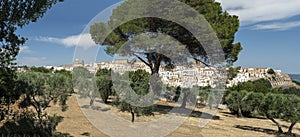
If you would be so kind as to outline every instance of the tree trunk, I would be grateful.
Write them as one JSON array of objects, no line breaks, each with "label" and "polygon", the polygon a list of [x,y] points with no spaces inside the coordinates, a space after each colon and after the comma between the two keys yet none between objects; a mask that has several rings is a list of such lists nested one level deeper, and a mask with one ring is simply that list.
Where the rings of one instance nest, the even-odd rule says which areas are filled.
[{"label": "tree trunk", "polygon": [[278,128],[278,133],[283,133],[282,127],[277,121],[276,122],[274,118],[267,118],[269,119],[273,122],[275,123]]},{"label": "tree trunk", "polygon": [[152,91],[153,89],[154,94],[159,96],[162,90],[162,87],[158,81],[159,81],[159,78],[158,73],[154,73],[156,74],[151,75],[150,84]]},{"label": "tree trunk", "polygon": [[151,69],[151,75],[158,74],[160,73],[158,73],[159,71],[159,66],[158,69],[155,65],[154,68]]},{"label": "tree trunk", "polygon": [[95,100],[96,99],[92,98],[90,100],[90,107],[91,109],[94,105],[94,102]]},{"label": "tree trunk", "polygon": [[292,135],[292,130],[293,128],[296,124],[296,122],[292,122],[288,130],[287,134]]},{"label": "tree trunk", "polygon": [[188,95],[187,91],[182,92],[184,93],[183,101],[181,107],[182,108],[186,108],[186,104]]},{"label": "tree trunk", "polygon": [[241,108],[239,106],[238,110],[238,114],[237,114],[239,118],[242,118],[243,116]]},{"label": "tree trunk", "polygon": [[131,122],[134,123],[135,117],[135,115],[131,107],[131,114],[132,118]]},{"label": "tree trunk", "polygon": [[[151,54],[156,54],[157,57],[155,58],[153,63],[150,63],[151,67],[150,66],[151,70],[151,75],[153,75],[157,73],[158,74],[161,61],[162,55],[161,55],[158,53],[153,53]],[[154,60],[152,60],[148,58],[148,62],[152,62]]]}]

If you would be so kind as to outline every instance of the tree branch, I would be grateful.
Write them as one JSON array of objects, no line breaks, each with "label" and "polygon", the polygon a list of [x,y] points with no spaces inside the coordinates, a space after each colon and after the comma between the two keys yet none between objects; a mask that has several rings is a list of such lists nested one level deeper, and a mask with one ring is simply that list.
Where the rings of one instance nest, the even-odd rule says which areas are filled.
[{"label": "tree branch", "polygon": [[210,67],[212,66],[208,64],[199,59],[198,60],[195,56],[194,58],[195,60],[200,62],[206,66],[209,67]]},{"label": "tree branch", "polygon": [[152,68],[151,64],[147,62],[139,56],[137,54],[133,53],[134,57],[135,56],[144,63],[152,69]]}]

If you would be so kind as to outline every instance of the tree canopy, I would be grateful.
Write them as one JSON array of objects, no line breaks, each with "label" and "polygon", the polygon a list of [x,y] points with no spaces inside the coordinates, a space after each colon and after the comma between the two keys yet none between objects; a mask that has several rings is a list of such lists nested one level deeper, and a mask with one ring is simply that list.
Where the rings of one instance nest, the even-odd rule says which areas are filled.
[{"label": "tree canopy", "polygon": [[19,50],[19,46],[25,43],[26,39],[24,37],[20,37],[16,32],[17,28],[22,28],[23,26],[28,24],[31,22],[35,22],[44,15],[47,10],[51,8],[53,4],[57,3],[59,1],[64,1],[62,0],[38,0],[40,1],[33,0],[19,1],[8,0],[4,1],[1,1],[0,5],[1,9],[0,14],[0,63],[0,67],[12,65],[14,60],[17,55]]},{"label": "tree canopy", "polygon": [[[114,10],[112,15],[107,23],[96,23],[90,27],[90,31],[92,38],[97,44],[108,45],[106,52],[112,55],[117,53],[118,50],[122,45],[136,36],[143,34],[153,37],[162,34],[168,35],[175,39],[185,46],[186,50],[192,55],[194,59],[203,63],[208,60],[207,54],[203,46],[190,31],[186,28],[172,21],[164,19],[152,17],[147,17],[130,20],[114,29],[112,28],[117,20],[122,20],[141,9],[145,9],[145,11],[151,11],[160,14],[168,14],[163,12],[164,7],[154,7],[158,3],[162,3],[167,4],[162,1],[156,1],[152,3],[148,3],[148,1],[142,4],[137,2],[134,0],[128,0],[123,3]],[[213,0],[188,0],[190,1],[182,0],[180,1],[195,9],[199,13],[204,16],[215,32],[219,39],[223,49],[227,62],[231,64],[238,59],[238,53],[242,50],[241,43],[234,43],[234,36],[239,27],[239,21],[237,16],[233,16],[223,11],[219,3],[218,3]],[[152,72],[152,74],[157,73],[162,62],[169,64],[173,64],[172,59],[156,51],[151,51],[149,50],[141,55],[132,54],[149,66]],[[185,21],[185,22],[200,23],[200,19],[195,21],[189,17],[181,19]],[[103,32],[112,29],[114,30],[105,38],[104,42],[102,42],[103,36]],[[182,9],[176,9],[176,7],[171,7],[182,15],[185,11]],[[165,43],[157,43],[162,46],[173,46]],[[133,5],[138,5],[139,9],[130,8]],[[170,2],[169,5],[173,5]]]},{"label": "tree canopy", "polygon": [[108,100],[109,96],[113,94],[112,89],[113,84],[111,79],[111,75],[112,71],[111,69],[99,69],[96,74],[96,81],[98,90],[101,97],[103,101],[103,102],[107,104],[108,102]]},{"label": "tree canopy", "polygon": [[269,81],[265,79],[257,79],[259,80],[245,82],[241,83],[240,83],[237,85],[230,88],[228,92],[230,92],[230,90],[235,90],[239,91],[244,90],[258,92],[266,93],[271,91],[272,90],[272,86],[270,82],[271,81]]}]

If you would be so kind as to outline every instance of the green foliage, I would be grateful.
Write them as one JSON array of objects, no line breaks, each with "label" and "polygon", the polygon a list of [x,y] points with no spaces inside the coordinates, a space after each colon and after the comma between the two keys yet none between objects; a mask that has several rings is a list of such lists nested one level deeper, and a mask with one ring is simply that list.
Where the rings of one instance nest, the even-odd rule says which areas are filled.
[{"label": "green foliage", "polygon": [[273,75],[275,74],[275,71],[272,69],[268,69],[267,73]]},{"label": "green foliage", "polygon": [[231,90],[235,90],[239,91],[243,90],[257,92],[267,93],[272,91],[272,86],[270,82],[268,80],[264,79],[258,79],[260,80],[252,81],[251,81],[240,83],[237,85],[230,88],[228,89]]},{"label": "green foliage", "polygon": [[199,91],[198,97],[199,95],[198,102],[199,100],[201,104],[205,105],[205,100],[206,102],[209,96],[209,92],[210,93],[209,89],[205,88],[200,88]]},{"label": "green foliage", "polygon": [[228,79],[231,80],[237,76],[238,72],[241,68],[242,67],[238,67],[234,68],[230,67],[228,70]]},{"label": "green foliage", "polygon": [[107,103],[108,98],[112,93],[112,81],[108,78],[104,76],[100,76],[96,78],[97,86],[101,97],[103,101],[103,102],[107,104],[108,102]]},{"label": "green foliage", "polygon": [[26,40],[25,38],[20,36],[21,35],[16,34],[17,29],[19,29],[31,22],[35,22],[44,15],[47,10],[54,4],[58,2],[57,0],[44,0],[38,1],[34,0],[18,1],[6,0],[2,0],[0,3],[0,63],[0,102],[1,108],[0,106],[0,111],[4,112],[3,111],[4,106],[8,106],[13,103],[20,97],[21,93],[19,89],[16,85],[16,78],[17,80],[16,74],[14,68],[16,64],[15,61],[19,51],[19,46],[24,44]]},{"label": "green foliage", "polygon": [[57,116],[52,117],[47,114],[45,110],[50,107],[50,102],[55,104],[59,103],[62,111],[66,111],[67,107],[66,102],[69,96],[73,93],[72,82],[71,78],[65,75],[57,73],[46,73],[27,71],[29,72],[18,73],[18,85],[19,90],[21,90],[24,95],[20,104],[18,105],[22,108],[26,108],[33,107],[35,111],[36,116],[32,117],[25,117],[25,119],[29,118],[33,119],[34,124],[32,124],[33,128],[37,128],[38,134],[42,134],[45,136],[54,135],[55,128],[60,121]]},{"label": "green foliage", "polygon": [[300,82],[293,80],[293,83],[298,84],[296,85],[300,86]]},{"label": "green foliage", "polygon": [[59,74],[65,75],[66,76],[72,78],[72,72],[64,69],[62,70],[58,70],[54,71],[54,73]]},{"label": "green foliage", "polygon": [[60,74],[48,74],[36,72],[25,72],[23,73],[19,73],[18,76],[18,80],[20,84],[19,87],[22,91],[26,95],[23,101],[20,105],[23,107],[33,106],[36,110],[39,115],[40,115],[39,118],[42,118],[44,114],[44,110],[49,107],[49,106],[52,101],[54,104],[58,102],[64,112],[67,108],[66,102],[68,97],[72,92],[73,94],[72,82],[70,78],[64,75]]},{"label": "green foliage", "polygon": [[263,93],[255,92],[249,92],[245,98],[245,101],[244,108],[242,108],[242,113],[245,113],[242,115],[249,116],[253,116],[259,113],[259,108],[262,102],[263,97],[264,99],[264,95]]},{"label": "green foliage", "polygon": [[125,102],[126,101],[122,101],[119,103],[119,107],[120,111],[126,112],[125,111],[134,113],[138,116],[143,116],[141,115],[147,116],[151,116],[155,114],[153,114],[154,106],[144,107],[142,107],[134,106],[130,104]]},{"label": "green foliage", "polygon": [[6,111],[4,106],[8,106],[12,104],[17,100],[19,99],[20,95],[22,95],[22,93],[17,86],[16,77],[15,71],[10,68],[6,67],[0,67],[0,107],[0,111],[7,114],[8,113],[4,111]]},{"label": "green foliage", "polygon": [[149,84],[150,78],[150,74],[144,70],[139,69],[139,70],[132,72],[134,71],[130,71],[129,74],[129,79],[130,79],[132,83],[130,85],[132,89],[136,92],[136,94],[144,96],[142,95],[144,95],[148,94],[150,86]]},{"label": "green foliage", "polygon": [[109,97],[109,96],[113,94],[112,92],[112,88],[113,84],[111,78],[111,68],[110,70],[106,69],[99,69],[96,74],[96,81],[99,92],[100,95],[104,103],[108,103],[107,101]]},{"label": "green foliage", "polygon": [[231,91],[229,95],[225,98],[225,104],[227,104],[228,108],[234,113],[238,115],[239,117],[243,117],[243,112],[241,112],[247,110],[246,97],[249,93],[247,91],[243,90],[241,91]]},{"label": "green foliage", "polygon": [[30,71],[36,72],[47,73],[52,73],[53,69],[48,69],[44,67],[32,67],[31,66]]},{"label": "green foliage", "polygon": [[258,113],[260,105],[261,105],[262,98],[264,97],[264,93],[250,92],[243,90],[241,91],[232,91],[226,96],[224,101],[228,106],[228,107],[233,113],[238,115],[240,117],[246,116],[248,117]]},{"label": "green foliage", "polygon": [[47,10],[52,7],[52,5],[58,2],[58,0],[43,0],[39,1],[33,0],[27,0],[25,1],[1,1],[0,5],[1,9],[0,14],[0,64],[1,67],[6,67],[10,65],[14,65],[16,63],[12,62],[15,60],[19,50],[19,46],[25,43],[26,39],[16,34],[16,30],[23,27],[31,22],[35,22],[44,15]]},{"label": "green foliage", "polygon": [[56,115],[52,116],[49,116],[45,119],[43,119],[42,126],[38,126],[36,125],[36,121],[33,117],[24,115],[25,116],[23,116],[15,121],[8,121],[3,124],[0,129],[0,132],[2,136],[37,136],[37,137],[41,136],[48,137],[48,136],[59,137],[63,135],[67,136],[71,136],[69,134],[65,133],[64,134],[62,133],[56,132],[56,128],[59,122],[61,122],[63,119],[64,118]]},{"label": "green foliage", "polygon": [[181,92],[181,87],[179,86],[177,86],[175,90],[175,95],[173,99],[175,102],[178,102]]},{"label": "green foliage", "polygon": [[[28,73],[24,74],[18,74],[18,78],[14,68],[16,64],[15,61],[19,51],[19,46],[25,44],[26,38],[19,36],[21,35],[16,34],[17,30],[32,22],[35,22],[44,15],[47,10],[52,7],[52,5],[63,0],[28,0],[22,1],[14,0],[2,0],[0,3],[0,69],[0,110],[3,115],[5,105],[9,110],[9,106],[15,102],[22,95],[26,94],[24,101],[27,100],[25,104],[29,105],[34,106],[39,109],[39,110],[46,107],[47,103],[44,102],[47,98],[42,91],[46,89],[49,91],[49,87],[53,87],[54,82],[42,85],[41,83],[46,82],[51,82],[47,80],[41,79],[37,76],[33,78],[28,78],[32,75]],[[62,94],[61,96],[59,96],[63,99],[58,99],[62,106],[64,106],[64,98]],[[27,99],[31,97],[38,98],[43,97],[43,99],[34,101],[33,98]],[[49,136],[54,135],[50,133],[41,135],[42,136]],[[14,128],[10,133],[17,132]],[[42,130],[42,127],[36,128]],[[37,80],[42,80],[38,83]],[[70,87],[66,87],[62,89],[69,88]],[[39,86],[42,89],[38,89]],[[50,124],[54,126],[54,123]],[[35,126],[33,124],[29,126]],[[1,131],[0,133],[6,133]],[[54,76],[56,80],[56,76]],[[68,92],[64,93],[67,94]],[[38,103],[36,102],[41,101]],[[2,115],[1,118],[2,121]]]},{"label": "green foliage", "polygon": [[297,123],[298,122],[300,121],[300,98],[299,96],[291,95],[286,95],[285,94],[286,98],[283,110],[284,114],[284,117],[282,117],[284,120]]},{"label": "green foliage", "polygon": [[288,87],[290,88],[282,88],[276,89],[275,88],[274,93],[281,94],[295,95],[299,97],[300,97],[300,89],[298,88],[292,87]]},{"label": "green foliage", "polygon": [[109,76],[109,78],[112,74],[112,70],[110,69],[98,69],[96,73],[96,76]]},{"label": "green foliage", "polygon": [[[138,104],[134,105],[131,104],[126,102],[128,99],[137,101],[140,98],[134,98],[133,93],[131,93],[129,89],[130,88],[134,91],[133,92],[139,95],[146,95],[149,91],[150,86],[149,83],[150,78],[150,74],[144,70],[136,70],[138,71],[133,71],[127,72],[122,76],[129,76],[129,81],[119,81],[121,82],[117,84],[119,85],[122,84],[125,86],[120,86],[120,89],[116,89],[116,90],[120,90],[129,91],[129,94],[128,92],[123,95],[122,96],[122,97],[120,101],[119,98],[115,101],[115,104],[117,104],[121,112],[122,111],[126,111],[131,113],[132,115],[132,122],[134,122],[134,114],[138,115],[136,116],[144,115],[148,116],[149,115],[153,115],[154,106],[142,107],[138,106]],[[129,87],[128,87],[129,84],[131,86]]]},{"label": "green foliage", "polygon": [[94,105],[95,98],[100,97],[99,91],[97,89],[96,77],[93,76],[86,68],[82,67],[75,67],[73,71],[73,83],[75,91],[81,98],[87,98],[87,96],[90,100],[90,107],[93,107]]},{"label": "green foliage", "polygon": [[293,94],[281,94],[269,93],[265,94],[256,92],[238,91],[232,91],[225,97],[225,102],[230,110],[235,114],[238,114],[238,116],[252,116],[255,114],[259,114],[269,119],[276,124],[279,133],[283,133],[281,124],[274,119],[282,119],[286,121],[291,122],[291,124],[289,128],[288,133],[291,133],[294,125],[300,121],[300,115],[299,117],[300,109],[300,97]]},{"label": "green foliage", "polygon": [[[106,32],[111,29],[114,23],[124,19],[133,13],[137,12],[135,8],[130,8],[130,6],[135,5],[141,9],[148,9],[151,11],[163,14],[168,14],[160,11],[164,7],[155,7],[156,3],[147,4],[148,1],[144,1],[144,3],[139,5],[133,0],[127,0],[115,9],[108,23],[96,23],[90,27],[90,33],[92,38],[97,44],[108,45],[106,52],[111,55],[115,54],[124,43],[138,35],[143,34],[151,35],[155,33],[159,33],[168,35],[174,38],[181,43],[186,46],[186,48],[193,56],[197,60],[207,60],[207,54],[199,41],[197,41],[195,36],[185,28],[174,22],[160,18],[148,17],[131,20],[119,26],[112,31],[102,44],[101,40],[104,39],[103,32]],[[219,3],[212,0],[200,0],[181,1],[190,6],[205,17],[210,24],[217,35],[223,48],[226,60],[231,64],[238,59],[238,55],[242,48],[240,43],[234,43],[234,37],[239,27],[239,21],[237,16],[233,16],[223,11]],[[167,56],[154,52],[147,52],[142,57],[132,53],[132,56],[136,56],[148,66],[149,66],[153,74],[158,72],[162,61],[168,66],[172,66],[174,62]],[[191,18],[182,18],[182,22],[191,22]],[[136,45],[139,49],[139,51],[144,51],[147,49]],[[165,43],[161,45],[172,46]],[[181,10],[175,12],[185,12]],[[159,1],[159,3],[163,3],[163,1]],[[159,41],[163,43],[163,39]],[[154,42],[152,46],[155,46]]]}]

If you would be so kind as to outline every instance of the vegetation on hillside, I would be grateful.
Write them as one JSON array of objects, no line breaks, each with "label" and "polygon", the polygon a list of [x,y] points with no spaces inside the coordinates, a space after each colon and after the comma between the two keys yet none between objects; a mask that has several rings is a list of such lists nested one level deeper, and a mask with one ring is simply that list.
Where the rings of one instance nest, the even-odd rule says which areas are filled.
[{"label": "vegetation on hillside", "polygon": [[226,104],[233,114],[235,114],[240,117],[246,116],[249,117],[258,116],[262,116],[266,118],[271,120],[278,128],[278,133],[283,133],[281,124],[274,119],[282,119],[286,121],[291,123],[287,132],[286,133],[291,135],[293,128],[300,120],[300,89],[292,87],[290,88],[282,88],[272,89],[267,81],[263,80],[258,80],[251,82],[241,83],[234,87],[228,90],[226,95],[224,98],[224,103]]}]

